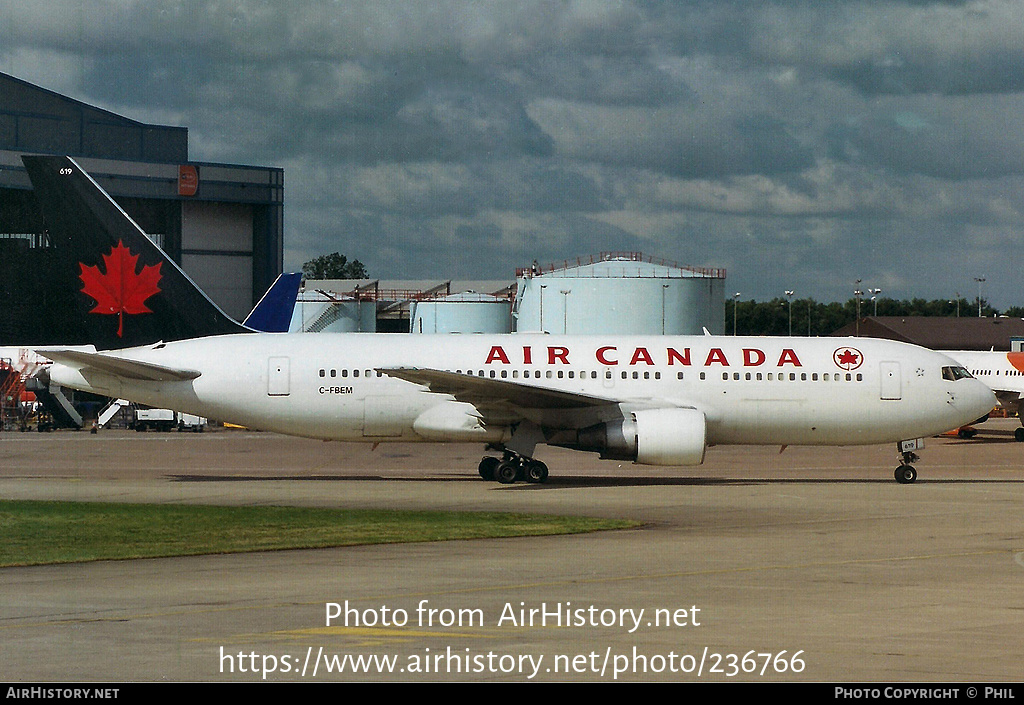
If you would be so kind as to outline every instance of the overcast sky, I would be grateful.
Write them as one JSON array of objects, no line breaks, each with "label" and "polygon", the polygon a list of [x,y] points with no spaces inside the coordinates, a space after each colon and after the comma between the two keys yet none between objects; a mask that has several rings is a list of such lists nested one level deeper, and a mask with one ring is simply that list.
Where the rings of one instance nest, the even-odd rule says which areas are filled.
[{"label": "overcast sky", "polygon": [[285,266],[294,270],[311,257],[337,250],[366,264],[371,276],[389,278],[511,279],[515,268],[610,250],[635,250],[682,263],[728,269],[727,294],[766,300],[789,290],[824,301],[849,299],[857,279],[896,298],[976,297],[981,276],[984,296],[999,308],[1024,304],[1020,253],[1024,240],[1024,1],[932,2],[921,0],[636,2],[418,1],[319,2],[8,0],[0,8],[0,71],[139,121],[188,127],[191,159],[285,168]]}]

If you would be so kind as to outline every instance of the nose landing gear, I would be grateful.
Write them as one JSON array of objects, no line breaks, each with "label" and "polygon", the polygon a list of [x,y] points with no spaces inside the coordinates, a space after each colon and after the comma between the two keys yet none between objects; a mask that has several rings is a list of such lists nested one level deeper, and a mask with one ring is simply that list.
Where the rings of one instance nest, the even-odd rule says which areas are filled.
[{"label": "nose landing gear", "polygon": [[903,441],[898,444],[898,448],[901,455],[901,463],[896,469],[894,473],[895,480],[901,484],[912,484],[917,478],[917,472],[912,463],[921,460],[915,451],[924,447],[923,439],[915,439],[910,441]]}]

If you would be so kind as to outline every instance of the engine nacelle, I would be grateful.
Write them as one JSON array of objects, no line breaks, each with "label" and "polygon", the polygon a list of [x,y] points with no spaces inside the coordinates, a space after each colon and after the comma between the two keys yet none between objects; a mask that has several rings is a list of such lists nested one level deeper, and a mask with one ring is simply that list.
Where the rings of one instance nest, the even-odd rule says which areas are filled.
[{"label": "engine nacelle", "polygon": [[632,411],[629,418],[590,427],[579,431],[577,448],[598,451],[603,458],[629,460],[648,465],[690,466],[703,464],[706,447],[706,421],[703,413],[695,409],[664,408]]}]

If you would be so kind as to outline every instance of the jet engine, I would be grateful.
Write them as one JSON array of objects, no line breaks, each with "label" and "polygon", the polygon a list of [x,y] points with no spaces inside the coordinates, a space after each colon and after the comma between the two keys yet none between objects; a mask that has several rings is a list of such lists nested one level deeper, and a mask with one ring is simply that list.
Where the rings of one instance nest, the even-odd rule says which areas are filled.
[{"label": "jet engine", "polygon": [[654,465],[689,466],[702,464],[706,447],[706,421],[703,413],[695,409],[672,408],[638,410],[631,412],[628,418],[596,425],[579,430],[577,449],[599,451],[602,458],[634,461],[639,464]]}]

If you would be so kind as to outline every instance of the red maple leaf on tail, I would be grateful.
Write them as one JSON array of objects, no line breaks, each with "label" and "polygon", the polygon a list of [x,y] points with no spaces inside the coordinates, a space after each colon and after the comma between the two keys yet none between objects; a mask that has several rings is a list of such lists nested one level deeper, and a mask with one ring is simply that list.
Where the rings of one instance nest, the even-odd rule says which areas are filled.
[{"label": "red maple leaf on tail", "polygon": [[133,255],[120,239],[117,245],[111,249],[110,254],[103,254],[105,273],[97,266],[88,266],[79,262],[81,268],[80,277],[84,285],[81,291],[96,300],[96,306],[89,312],[107,315],[118,315],[119,323],[117,335],[123,337],[123,314],[137,314],[153,312],[144,304],[148,298],[161,291],[157,285],[162,277],[160,271],[162,264],[145,265],[136,273],[139,255]]}]

